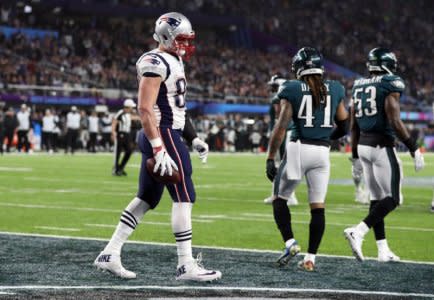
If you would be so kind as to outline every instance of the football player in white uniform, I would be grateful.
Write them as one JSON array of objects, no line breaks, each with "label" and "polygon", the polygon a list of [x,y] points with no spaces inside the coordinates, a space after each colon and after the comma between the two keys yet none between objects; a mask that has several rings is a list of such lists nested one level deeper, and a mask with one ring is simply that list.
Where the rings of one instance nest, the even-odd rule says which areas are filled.
[{"label": "football player in white uniform", "polygon": [[154,157],[156,162],[154,172],[171,175],[174,169],[179,171],[181,179],[177,184],[166,184],[167,188],[173,201],[172,210],[172,228],[176,241],[178,260],[176,275],[176,280],[210,281],[218,279],[222,276],[221,271],[206,270],[200,262],[200,257],[194,259],[192,255],[192,229],[191,214],[192,206],[195,201],[195,192],[191,177],[192,173],[192,168],[188,149],[184,141],[191,143],[202,159],[206,159],[208,152],[208,145],[197,137],[196,133],[190,121],[186,116],[185,94],[187,85],[184,70],[183,60],[187,60],[194,52],[193,41],[195,34],[188,19],[180,13],[172,12],[160,16],[156,22],[155,28],[154,39],[159,43],[159,47],[142,55],[136,63],[137,73],[139,82],[138,99],[138,108],[143,128],[139,135],[138,145],[142,153],[142,160],[139,183],[139,189],[135,198],[131,201],[122,214],[117,227],[109,243],[96,259],[94,263],[98,268],[107,270],[122,278],[135,278],[136,274],[127,270],[122,266],[120,257],[121,249],[123,245],[139,223],[147,211],[156,207],[160,201],[165,185],[157,181],[147,172],[146,163],[147,159]]}]

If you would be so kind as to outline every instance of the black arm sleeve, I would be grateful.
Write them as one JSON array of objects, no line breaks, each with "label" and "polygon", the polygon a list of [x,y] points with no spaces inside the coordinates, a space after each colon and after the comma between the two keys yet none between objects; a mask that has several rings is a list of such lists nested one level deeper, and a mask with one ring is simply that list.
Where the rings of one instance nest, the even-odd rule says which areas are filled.
[{"label": "black arm sleeve", "polygon": [[183,138],[190,144],[192,143],[193,139],[195,139],[197,136],[196,131],[192,124],[190,117],[187,114],[186,116],[185,124],[183,132]]},{"label": "black arm sleeve", "polygon": [[333,131],[330,136],[330,139],[335,140],[340,138],[344,136],[348,133],[349,127],[349,120],[347,117],[347,119],[339,121],[337,119],[335,122],[337,126]]},{"label": "black arm sleeve", "polygon": [[418,147],[415,140],[413,138],[409,137],[408,139],[402,141],[407,148],[408,148],[411,153],[414,153],[418,148]]}]

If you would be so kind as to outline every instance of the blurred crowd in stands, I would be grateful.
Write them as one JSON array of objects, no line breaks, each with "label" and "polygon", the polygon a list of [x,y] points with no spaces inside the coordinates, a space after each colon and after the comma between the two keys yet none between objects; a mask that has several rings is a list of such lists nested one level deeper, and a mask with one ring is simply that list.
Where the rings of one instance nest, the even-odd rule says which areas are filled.
[{"label": "blurred crowd in stands", "polygon": [[[432,1],[425,0],[409,1],[364,1],[362,9],[355,9],[360,3],[355,0],[332,2],[315,0],[301,1],[290,1],[280,0],[239,2],[227,0],[218,1],[196,0],[179,1],[161,0],[156,1],[142,0],[111,0],[109,4],[156,8],[211,15],[241,15],[253,30],[259,30],[278,37],[296,47],[310,45],[319,48],[328,59],[354,71],[364,74],[367,51],[376,46],[388,46],[397,53],[400,63],[400,71],[407,84],[407,94],[422,100],[427,104],[433,103],[433,77],[434,62],[431,58],[434,40],[432,20],[425,11],[432,11]],[[148,18],[127,20],[120,18],[112,18],[81,15],[69,15],[61,10],[44,13],[27,14],[17,10],[16,5],[0,5],[0,24],[20,28],[24,27],[57,30],[60,36],[29,39],[19,32],[7,38],[0,33],[0,84],[30,84],[81,87],[98,87],[136,90],[135,60],[144,52],[154,47],[156,43],[151,39],[154,19]],[[197,36],[197,53],[187,65],[190,93],[201,99],[223,99],[230,102],[251,102],[266,101],[268,94],[266,83],[271,74],[278,72],[290,76],[290,59],[288,53],[270,53],[252,49],[232,47],[223,34],[216,33],[212,28],[201,29],[196,26]],[[351,80],[335,74],[328,75],[342,81],[350,89]],[[418,103],[410,102],[408,109],[418,110]]]},{"label": "blurred crowd in stands", "polygon": [[[75,0],[84,4],[93,2],[106,5],[148,8],[183,12],[187,15],[218,16],[235,16],[243,20],[249,30],[261,32],[277,38],[295,48],[308,45],[318,47],[327,59],[360,74],[366,74],[365,65],[367,51],[376,46],[387,46],[397,53],[399,61],[399,74],[405,79],[407,98],[401,104],[401,111],[427,111],[434,103],[433,78],[434,62],[431,58],[434,41],[432,21],[433,2],[428,0],[406,1],[402,0],[364,1],[362,6],[357,0],[335,1],[306,0],[302,1],[274,0],[234,1],[188,0],[184,1],[162,0]],[[32,28],[57,31],[58,35],[30,38],[25,34],[17,32],[8,37],[0,31],[0,91],[8,92],[12,90],[10,86],[16,84],[79,88],[109,88],[135,91],[137,87],[135,63],[142,53],[157,46],[152,36],[155,17],[123,18],[71,12],[61,7],[42,9],[36,5],[33,12],[24,12],[21,2],[7,1],[0,4],[0,25],[21,29]],[[293,78],[290,69],[290,54],[276,49],[260,50],[249,47],[236,47],[229,37],[236,30],[236,26],[197,26],[193,23],[196,33],[196,55],[185,65],[189,86],[188,93],[189,99],[230,103],[269,103],[270,94],[267,83],[272,74],[280,73],[289,78]],[[199,135],[208,142],[213,151],[265,151],[268,139],[268,116],[251,116],[233,114],[222,116],[198,116],[194,120]],[[29,136],[32,143],[49,152],[67,146],[66,117],[71,108],[33,107],[30,112]],[[81,110],[78,147],[91,152],[111,149],[112,143],[109,135],[111,114]],[[6,108],[0,111],[0,140],[15,140],[20,127],[17,108]],[[327,77],[341,81],[350,93],[353,79],[328,71]],[[44,119],[47,115],[56,122],[52,134],[44,134]],[[98,117],[97,129],[94,125],[91,133],[97,133],[97,143],[90,140],[89,118]],[[422,130],[413,129],[413,134],[423,140],[423,135],[434,135],[432,125]],[[27,145],[18,138],[13,147],[29,150]],[[41,140],[34,140],[31,135],[41,127]],[[39,93],[35,90],[28,89],[24,93]],[[134,132],[130,140],[135,141]]]}]

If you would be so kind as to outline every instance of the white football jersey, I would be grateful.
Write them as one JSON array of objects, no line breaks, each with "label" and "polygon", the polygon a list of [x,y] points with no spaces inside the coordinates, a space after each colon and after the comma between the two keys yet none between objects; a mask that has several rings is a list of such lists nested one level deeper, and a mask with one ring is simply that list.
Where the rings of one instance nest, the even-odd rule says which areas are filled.
[{"label": "white football jersey", "polygon": [[139,79],[147,73],[151,75],[155,74],[162,77],[162,81],[154,110],[159,127],[166,127],[174,129],[179,129],[183,130],[185,123],[185,114],[186,110],[185,97],[187,83],[185,78],[184,67],[182,59],[159,49],[155,49],[142,55],[136,63],[137,74]]}]

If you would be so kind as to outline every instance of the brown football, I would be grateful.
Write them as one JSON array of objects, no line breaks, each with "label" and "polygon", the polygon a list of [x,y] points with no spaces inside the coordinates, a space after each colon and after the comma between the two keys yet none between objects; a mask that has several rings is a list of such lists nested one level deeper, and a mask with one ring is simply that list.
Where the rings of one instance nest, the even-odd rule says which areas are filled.
[{"label": "brown football", "polygon": [[154,167],[156,163],[155,159],[153,157],[146,160],[146,167],[149,174],[150,174],[152,178],[161,183],[168,184],[175,184],[180,182],[181,180],[181,176],[179,172],[174,169],[172,171],[172,175],[168,175],[167,173],[161,177],[159,169],[155,174],[153,171]]}]

